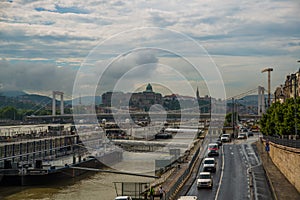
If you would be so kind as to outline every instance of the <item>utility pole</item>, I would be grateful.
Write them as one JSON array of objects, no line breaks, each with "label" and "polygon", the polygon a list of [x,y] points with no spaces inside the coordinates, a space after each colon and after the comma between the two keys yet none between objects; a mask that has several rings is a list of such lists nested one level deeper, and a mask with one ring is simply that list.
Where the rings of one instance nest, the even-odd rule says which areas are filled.
[{"label": "utility pole", "polygon": [[264,73],[262,72],[268,72],[268,108],[269,108],[271,103],[270,102],[271,96],[270,98],[271,94],[271,90],[270,92],[271,88],[270,90],[271,80],[271,71],[273,71],[273,68],[267,68],[265,69],[264,69],[260,72]]}]

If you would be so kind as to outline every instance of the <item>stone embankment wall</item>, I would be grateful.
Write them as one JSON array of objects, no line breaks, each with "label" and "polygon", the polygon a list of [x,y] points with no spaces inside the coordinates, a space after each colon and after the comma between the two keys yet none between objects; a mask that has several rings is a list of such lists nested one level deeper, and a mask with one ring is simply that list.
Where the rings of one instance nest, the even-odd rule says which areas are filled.
[{"label": "stone embankment wall", "polygon": [[298,148],[293,148],[280,145],[270,142],[269,141],[270,146],[270,150],[269,154],[273,162],[285,176],[294,187],[300,192],[300,149]]}]

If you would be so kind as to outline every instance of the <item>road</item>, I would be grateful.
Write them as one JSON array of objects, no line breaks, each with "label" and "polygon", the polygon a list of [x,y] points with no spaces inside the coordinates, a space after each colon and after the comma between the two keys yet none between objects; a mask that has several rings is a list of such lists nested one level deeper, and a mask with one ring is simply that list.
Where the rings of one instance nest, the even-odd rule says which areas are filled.
[{"label": "road", "polygon": [[[251,143],[255,142],[258,138],[258,134],[253,137],[250,137],[246,140],[237,140],[233,142],[223,144],[220,150],[220,155],[214,158],[217,160],[217,169],[216,173],[213,173],[213,178],[214,184],[212,189],[197,189],[196,182],[195,180],[186,195],[196,196],[200,199],[223,200],[234,199],[232,200],[249,199],[272,199],[272,195],[263,169],[259,158],[256,151],[256,146]],[[202,163],[198,173],[203,169]]]}]

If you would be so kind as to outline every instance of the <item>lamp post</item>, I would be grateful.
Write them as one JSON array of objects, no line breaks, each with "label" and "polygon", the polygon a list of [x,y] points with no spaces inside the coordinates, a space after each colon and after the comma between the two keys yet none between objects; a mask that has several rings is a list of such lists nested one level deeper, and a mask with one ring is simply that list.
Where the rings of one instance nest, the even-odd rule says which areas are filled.
[{"label": "lamp post", "polygon": [[271,88],[270,90],[271,80],[270,81],[271,78],[270,72],[273,71],[273,68],[268,68],[264,69],[260,72],[264,73],[262,72],[268,72],[268,109],[270,106],[270,100],[271,90],[270,92]]}]

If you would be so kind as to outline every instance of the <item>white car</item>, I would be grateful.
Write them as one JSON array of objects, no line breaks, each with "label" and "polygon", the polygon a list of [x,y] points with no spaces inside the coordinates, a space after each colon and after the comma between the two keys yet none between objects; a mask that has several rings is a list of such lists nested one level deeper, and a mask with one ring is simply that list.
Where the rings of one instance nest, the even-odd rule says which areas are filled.
[{"label": "white car", "polygon": [[208,187],[208,188],[212,188],[213,186],[213,180],[210,172],[201,172],[199,175],[198,179],[197,180],[197,188]]},{"label": "white car", "polygon": [[221,137],[221,141],[224,142],[230,142],[230,134],[223,134]]},{"label": "white car", "polygon": [[203,171],[205,172],[209,172],[207,171],[212,172],[216,172],[216,162],[214,158],[205,158],[203,162]]}]

